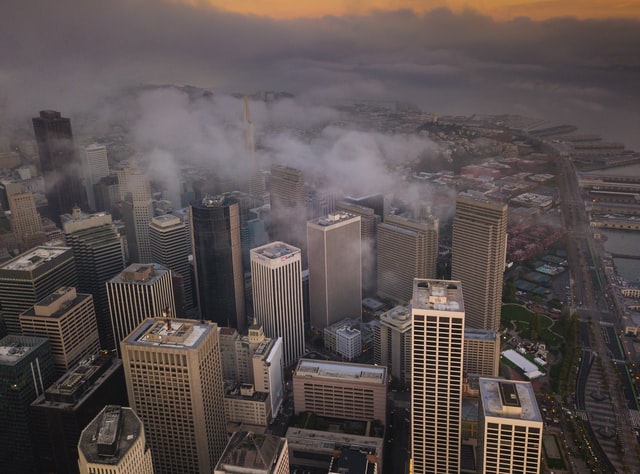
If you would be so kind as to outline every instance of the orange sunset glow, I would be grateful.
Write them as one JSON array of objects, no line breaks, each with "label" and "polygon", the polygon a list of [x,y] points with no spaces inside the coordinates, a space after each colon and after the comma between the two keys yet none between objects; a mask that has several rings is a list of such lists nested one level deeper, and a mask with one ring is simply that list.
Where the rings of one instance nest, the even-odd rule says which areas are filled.
[{"label": "orange sunset glow", "polygon": [[255,0],[177,0],[195,4],[207,3],[217,8],[233,12],[278,18],[315,17],[330,15],[367,14],[376,10],[384,11],[403,9],[411,9],[421,14],[440,7],[446,7],[456,12],[469,8],[499,20],[507,20],[524,16],[538,20],[556,17],[570,16],[580,18],[602,18],[613,17],[640,18],[640,1],[602,0],[561,0],[557,1],[513,0],[476,0],[471,2],[467,0],[298,0],[271,0],[267,2]]}]

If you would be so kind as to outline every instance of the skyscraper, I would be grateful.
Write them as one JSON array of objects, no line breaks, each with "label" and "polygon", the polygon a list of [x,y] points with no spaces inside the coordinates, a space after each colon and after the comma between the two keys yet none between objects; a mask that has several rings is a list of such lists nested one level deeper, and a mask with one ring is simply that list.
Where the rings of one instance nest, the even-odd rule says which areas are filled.
[{"label": "skyscraper", "polygon": [[94,186],[104,177],[106,177],[110,175],[106,146],[94,143],[87,146],[83,149],[82,157],[85,173],[87,196],[90,209],[97,211]]},{"label": "skyscraper", "polygon": [[61,287],[77,287],[78,283],[75,262],[72,249],[68,247],[39,246],[5,263],[0,266],[0,305],[5,323],[9,334],[20,334],[20,314]]},{"label": "skyscraper", "polygon": [[484,330],[469,328],[465,328],[464,337],[464,351],[463,364],[464,372],[468,374],[474,374],[486,377],[495,377],[499,375],[500,355],[500,333],[490,330]]},{"label": "skyscraper", "polygon": [[60,112],[49,110],[45,110],[32,120],[40,159],[40,167],[44,178],[48,205],[48,216],[58,224],[60,223],[59,215],[65,212],[69,212],[76,205],[87,210],[87,203],[86,194],[82,185],[82,169],[80,161],[76,157],[70,120],[61,116]]},{"label": "skyscraper", "polygon": [[220,458],[227,442],[227,434],[224,410],[223,387],[218,330],[216,323],[187,320],[146,319],[121,344],[128,395],[131,406],[142,420],[147,430],[155,471],[165,473],[188,474],[210,473]]},{"label": "skyscraper", "polygon": [[21,333],[26,336],[48,337],[50,341],[52,355],[57,376],[61,376],[86,356],[97,352],[100,348],[100,344],[92,296],[88,294],[77,293],[74,287],[62,287],[53,292],[20,315]]},{"label": "skyscraper", "polygon": [[217,322],[220,327],[234,327],[241,333],[245,333],[247,325],[245,310],[239,207],[236,199],[225,195],[206,196],[201,200],[191,202],[189,220],[190,220],[198,302],[201,319]]},{"label": "skyscraper", "polygon": [[185,308],[180,308],[180,314],[183,315],[185,310],[193,307],[194,300],[191,264],[189,263],[190,247],[185,223],[178,217],[170,214],[166,214],[152,219],[150,225],[149,234],[151,246],[151,253],[153,261],[163,265],[181,277],[185,304]]},{"label": "skyscraper", "polygon": [[412,334],[411,423],[411,446],[414,474],[443,473],[460,473],[461,418],[462,398],[464,330],[465,312],[461,282],[455,281],[416,279],[414,283],[412,306],[413,329]]},{"label": "skyscraper", "polygon": [[301,170],[281,165],[272,165],[269,181],[270,191],[271,221],[270,236],[276,240],[288,242],[301,249],[303,256],[303,267],[306,261],[305,257],[306,249],[305,224],[307,219],[306,210],[306,197],[303,177]]},{"label": "skyscraper", "polygon": [[79,474],[154,474],[151,452],[147,445],[144,426],[141,420],[131,408],[114,405],[107,405],[86,427],[82,432],[78,445],[79,463]]},{"label": "skyscraper", "polygon": [[414,218],[404,216],[388,215],[383,223],[379,224],[377,229],[378,295],[393,299],[404,304],[408,303],[412,299],[413,278],[435,278],[438,252],[438,220],[432,217]]},{"label": "skyscraper", "polygon": [[116,349],[120,355],[120,342],[143,321],[149,317],[164,317],[177,318],[170,270],[158,264],[132,264],[106,283],[110,316]]},{"label": "skyscraper", "polygon": [[151,263],[152,259],[149,235],[149,225],[153,216],[153,207],[149,182],[145,175],[137,170],[128,169],[118,173],[120,192],[124,192],[124,197],[122,203],[122,211],[126,234],[129,257],[129,261],[137,263]]},{"label": "skyscraper", "polygon": [[405,384],[411,381],[411,351],[412,326],[411,305],[397,306],[380,315],[380,319],[373,328],[374,336],[374,364],[383,365],[388,367],[392,376]]},{"label": "skyscraper", "polygon": [[283,242],[275,242],[251,250],[251,267],[254,316],[264,327],[266,336],[273,338],[281,336],[284,342],[284,365],[288,366],[296,362],[305,351],[302,291],[302,274],[300,250]]},{"label": "skyscraper", "polygon": [[338,212],[307,222],[307,228],[309,264],[309,281],[311,316],[311,326],[322,330],[328,325],[348,317],[354,319],[362,316],[361,240],[360,217],[346,212]]},{"label": "skyscraper", "polygon": [[124,247],[122,238],[113,224],[111,215],[105,212],[90,214],[82,213],[79,208],[75,207],[72,214],[63,214],[61,217],[66,243],[73,248],[78,276],[78,292],[92,294],[100,339],[101,348],[110,349],[115,348],[115,344],[109,310],[106,286],[105,283],[122,271],[124,267]]},{"label": "skyscraper", "polygon": [[21,251],[26,251],[36,245],[40,245],[45,242],[47,237],[42,230],[42,222],[41,217],[37,210],[34,198],[32,193],[24,190],[22,192],[12,193],[8,194],[8,205],[9,203],[11,229],[20,245]]},{"label": "skyscraper", "polygon": [[54,380],[54,371],[49,342],[46,338],[10,335],[0,340],[0,421],[0,465],[3,472],[31,474],[36,472],[34,447],[32,441],[33,428],[29,414],[30,405]]},{"label": "skyscraper", "polygon": [[479,471],[488,474],[508,473],[538,474],[541,468],[543,421],[538,407],[533,389],[530,382],[526,382],[484,378],[479,378],[479,384],[481,401],[479,427]]},{"label": "skyscraper", "polygon": [[506,255],[507,225],[507,205],[490,201],[482,197],[478,197],[462,192],[456,200],[456,208],[453,223],[452,248],[452,278],[460,281],[464,284],[466,299],[466,323],[469,328],[499,330],[502,293],[502,286]]}]

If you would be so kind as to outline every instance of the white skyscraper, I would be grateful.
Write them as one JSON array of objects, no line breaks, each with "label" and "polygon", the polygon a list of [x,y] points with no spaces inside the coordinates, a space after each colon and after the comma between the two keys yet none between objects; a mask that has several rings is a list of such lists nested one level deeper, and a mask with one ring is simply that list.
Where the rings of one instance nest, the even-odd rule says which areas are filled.
[{"label": "white skyscraper", "polygon": [[153,208],[150,187],[148,179],[142,172],[130,169],[117,172],[120,189],[120,193],[124,192],[122,204],[122,211],[126,234],[130,262],[152,263],[151,247],[149,233],[149,227],[153,214]]},{"label": "white skyscraper", "polygon": [[296,362],[305,351],[303,309],[301,253],[299,249],[282,242],[275,242],[250,250],[251,260],[252,287],[254,310],[254,316],[264,328],[265,336],[273,338],[282,336],[284,344],[284,365],[288,366]]},{"label": "white skyscraper", "polygon": [[321,330],[333,323],[346,318],[360,318],[362,311],[361,244],[361,217],[345,212],[337,212],[327,216],[307,222],[307,233],[309,272],[309,285],[311,313],[311,326]]},{"label": "white skyscraper", "polygon": [[418,474],[456,474],[460,472],[461,417],[462,397],[464,328],[465,315],[461,282],[455,281],[416,279],[414,283],[412,309],[413,328],[412,332],[411,449],[413,460],[413,473]]},{"label": "white skyscraper", "polygon": [[487,474],[512,473],[535,474],[540,473],[542,450],[543,420],[538,407],[533,389],[530,382],[513,381],[487,378],[479,378],[479,384],[481,404],[479,426],[479,472]]}]

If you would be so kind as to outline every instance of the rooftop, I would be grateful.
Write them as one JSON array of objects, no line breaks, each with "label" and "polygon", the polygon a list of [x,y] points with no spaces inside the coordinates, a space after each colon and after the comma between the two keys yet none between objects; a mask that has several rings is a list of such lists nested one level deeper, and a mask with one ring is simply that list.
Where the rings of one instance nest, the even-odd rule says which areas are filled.
[{"label": "rooftop", "polygon": [[542,422],[542,418],[537,404],[534,391],[530,382],[514,381],[489,378],[480,378],[479,381],[481,402],[485,417],[495,417]]},{"label": "rooftop", "polygon": [[78,294],[75,287],[62,287],[57,290],[37,303],[32,307],[23,312],[21,316],[32,318],[35,317],[41,317],[58,318],[68,313],[71,308],[77,306],[89,298],[93,297],[89,294]]},{"label": "rooftop", "polygon": [[271,466],[275,464],[283,451],[288,447],[285,439],[276,436],[265,434],[259,434],[243,431],[234,433],[229,441],[214,472],[235,473],[242,473],[251,472],[255,474],[264,473],[271,473]]},{"label": "rooftop", "polygon": [[252,249],[251,252],[271,259],[276,259],[300,252],[298,248],[283,242],[278,241],[267,244],[263,246]]},{"label": "rooftop", "polygon": [[385,323],[385,324],[397,327],[401,327],[407,324],[411,324],[411,305],[398,305],[386,312],[381,315],[380,318],[381,322]]},{"label": "rooftop", "polygon": [[134,263],[125,268],[121,273],[110,280],[109,283],[145,284],[150,285],[154,284],[157,280],[165,275],[169,270],[165,267],[156,263]]},{"label": "rooftop", "polygon": [[387,367],[341,362],[324,361],[307,359],[300,359],[293,377],[305,377],[335,379],[349,379],[375,385],[386,384],[387,380]]},{"label": "rooftop", "polygon": [[217,325],[200,322],[195,320],[177,319],[163,319],[149,318],[140,325],[124,340],[126,344],[149,346],[157,346],[188,349],[197,347],[211,330],[215,329]]},{"label": "rooftop", "polygon": [[338,211],[326,216],[311,220],[309,223],[324,227],[329,227],[341,223],[345,222],[352,219],[358,218],[360,217],[348,212]]},{"label": "rooftop", "polygon": [[414,279],[413,294],[413,309],[458,312],[464,312],[464,305],[462,291],[462,286],[460,281],[421,279]]},{"label": "rooftop", "polygon": [[117,464],[133,445],[142,433],[143,428],[140,420],[131,408],[112,405],[107,405],[86,427],[81,434],[79,442],[79,448],[89,463],[111,465]]},{"label": "rooftop", "polygon": [[14,335],[9,335],[0,340],[0,365],[15,365],[22,359],[32,352],[31,351],[48,341],[48,338]]},{"label": "rooftop", "polygon": [[27,271],[32,271],[45,263],[53,260],[70,251],[70,247],[39,246],[7,262],[0,266],[0,270]]},{"label": "rooftop", "polygon": [[153,218],[151,221],[152,225],[163,228],[175,226],[183,226],[183,221],[179,217],[172,214],[165,214]]},{"label": "rooftop", "polygon": [[490,341],[494,341],[496,336],[496,332],[492,330],[477,329],[473,328],[469,328],[465,327],[464,330],[464,336],[465,340],[473,340]]}]

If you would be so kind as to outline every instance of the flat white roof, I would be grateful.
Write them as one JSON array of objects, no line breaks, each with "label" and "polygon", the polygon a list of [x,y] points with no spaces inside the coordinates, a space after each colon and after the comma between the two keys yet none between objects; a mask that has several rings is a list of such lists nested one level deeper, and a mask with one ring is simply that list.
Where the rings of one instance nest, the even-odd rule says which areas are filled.
[{"label": "flat white roof", "polygon": [[67,247],[39,246],[11,260],[0,267],[1,269],[8,270],[31,271],[45,263],[52,260],[71,249]]},{"label": "flat white roof", "polygon": [[[542,417],[538,407],[533,388],[530,382],[508,380],[493,378],[485,378],[481,377],[479,380],[480,396],[485,417],[499,417],[542,422]],[[517,406],[520,410],[509,410],[510,405],[503,405],[500,389],[501,384],[517,394]]]},{"label": "flat white roof", "polygon": [[461,282],[457,281],[426,279],[418,279],[414,279],[413,294],[413,308],[417,309],[443,311],[460,312],[464,312],[464,307]]},{"label": "flat white roof", "polygon": [[340,362],[322,361],[307,359],[301,359],[298,364],[294,376],[303,377],[339,379],[350,379],[372,384],[385,384],[387,367]]}]

